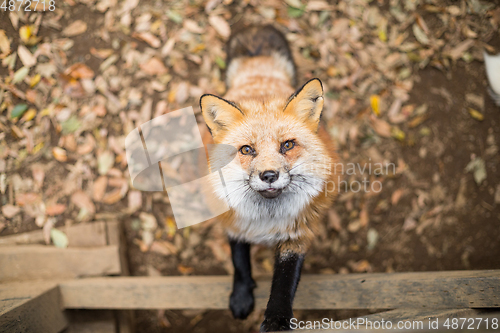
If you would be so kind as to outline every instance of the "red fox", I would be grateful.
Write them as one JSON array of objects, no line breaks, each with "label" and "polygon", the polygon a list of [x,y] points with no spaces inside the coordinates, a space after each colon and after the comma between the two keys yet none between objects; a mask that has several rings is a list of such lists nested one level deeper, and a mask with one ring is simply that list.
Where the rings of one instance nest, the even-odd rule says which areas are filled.
[{"label": "red fox", "polygon": [[322,82],[318,79],[311,79],[295,92],[296,68],[289,46],[284,36],[272,26],[253,26],[233,35],[228,41],[226,82],[228,90],[223,98],[208,94],[201,96],[200,103],[202,114],[215,143],[231,145],[237,149],[241,168],[224,174],[230,210],[221,216],[229,237],[235,271],[232,293],[230,297],[230,308],[235,318],[245,319],[254,309],[253,291],[255,284],[251,274],[250,244],[265,244],[276,247],[276,253],[272,286],[264,320],[260,327],[261,332],[289,330],[294,296],[300,277],[304,256],[314,236],[315,229],[334,200],[335,191],[327,191],[327,183],[334,182],[329,188],[338,188],[334,167],[337,157],[333,144],[324,128],[319,124],[324,102]]}]

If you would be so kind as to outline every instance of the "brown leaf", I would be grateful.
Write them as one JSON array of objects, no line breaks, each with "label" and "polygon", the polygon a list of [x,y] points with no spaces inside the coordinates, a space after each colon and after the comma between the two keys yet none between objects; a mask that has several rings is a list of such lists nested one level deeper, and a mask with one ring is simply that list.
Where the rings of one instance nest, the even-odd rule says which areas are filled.
[{"label": "brown leaf", "polygon": [[93,151],[94,148],[96,143],[94,138],[89,132],[86,136],[85,141],[83,144],[78,145],[77,150],[77,154],[80,155],[85,155]]},{"label": "brown leaf", "polygon": [[86,209],[89,213],[94,214],[95,212],[95,206],[88,195],[84,192],[80,190],[75,192],[74,192],[71,197],[71,202],[81,209]]},{"label": "brown leaf", "polygon": [[48,206],[45,211],[47,215],[52,216],[60,215],[60,214],[64,213],[66,209],[66,205],[62,204],[54,204],[49,206]]},{"label": "brown leaf", "polygon": [[98,202],[100,202],[103,198],[107,187],[108,179],[108,178],[104,176],[101,176],[94,182],[93,187],[93,199]]},{"label": "brown leaf", "polygon": [[94,77],[94,71],[92,70],[84,64],[82,63],[76,63],[65,70],[64,74],[69,76],[75,79],[90,79]]},{"label": "brown leaf", "polygon": [[55,147],[52,149],[52,153],[53,155],[56,160],[62,162],[66,162],[67,160],[67,155],[65,150],[59,147]]},{"label": "brown leaf", "polygon": [[18,48],[18,55],[20,59],[24,66],[29,68],[30,67],[35,66],[37,62],[37,60],[31,53],[24,45],[19,45]]},{"label": "brown leaf", "polygon": [[0,29],[0,50],[3,55],[7,55],[11,53],[10,39],[6,36],[5,31],[5,30]]},{"label": "brown leaf", "polygon": [[135,190],[131,190],[128,195],[128,204],[129,212],[134,212],[138,210],[142,205],[142,192],[140,191]]},{"label": "brown leaf", "polygon": [[30,192],[28,193],[18,193],[16,196],[16,201],[17,205],[22,206],[29,205],[37,202],[41,200],[41,195],[37,193]]},{"label": "brown leaf", "polygon": [[19,213],[21,209],[19,206],[15,206],[10,204],[7,204],[2,206],[2,214],[7,218],[11,218],[18,214]]},{"label": "brown leaf", "polygon": [[147,43],[152,47],[156,48],[160,47],[161,43],[160,39],[159,39],[151,33],[149,32],[134,32],[132,35],[132,37],[139,39]]},{"label": "brown leaf", "polygon": [[166,67],[164,65],[162,61],[155,57],[154,57],[150,59],[145,63],[141,64],[140,63],[140,68],[149,75],[153,76],[154,75],[163,75],[167,73],[168,71]]},{"label": "brown leaf", "polygon": [[122,197],[120,189],[115,189],[117,190],[114,190],[105,194],[102,200],[102,202],[108,204],[112,204],[116,203],[122,199]]},{"label": "brown leaf", "polygon": [[166,241],[153,241],[152,245],[151,243],[150,251],[158,253],[164,255],[176,254],[177,253],[177,249],[175,245],[170,242]]},{"label": "brown leaf", "polygon": [[404,195],[405,191],[404,189],[398,189],[392,193],[391,200],[392,205],[397,205],[397,204],[402,197]]},{"label": "brown leaf", "polygon": [[87,23],[81,20],[76,20],[65,28],[62,32],[63,35],[66,36],[70,37],[78,35],[84,33],[87,29]]},{"label": "brown leaf", "polygon": [[101,59],[105,59],[112,55],[115,51],[112,49],[96,49],[93,47],[90,48],[90,53],[96,57]]},{"label": "brown leaf", "polygon": [[370,119],[371,125],[375,132],[379,135],[383,137],[391,137],[391,126],[385,121],[376,117],[375,115],[370,115]]},{"label": "brown leaf", "polygon": [[462,57],[463,53],[469,49],[474,43],[474,39],[467,39],[459,44],[448,52],[443,51],[443,54],[447,54],[448,56],[454,60],[456,60]]},{"label": "brown leaf", "polygon": [[229,25],[226,20],[224,20],[221,16],[217,16],[213,15],[215,16],[209,16],[208,20],[210,24],[222,37],[227,38],[229,37],[231,33],[231,29]]},{"label": "brown leaf", "polygon": [[183,27],[190,32],[197,34],[202,34],[206,31],[201,27],[200,27],[196,21],[190,19],[186,19],[183,23]]},{"label": "brown leaf", "polygon": [[337,213],[333,208],[331,208],[328,213],[328,218],[329,226],[331,227],[338,232],[339,232],[342,230],[341,219],[339,215]]},{"label": "brown leaf", "polygon": [[195,270],[191,267],[187,266],[180,264],[179,263],[178,268],[179,272],[184,275],[192,274],[191,273]]},{"label": "brown leaf", "polygon": [[352,271],[359,273],[366,272],[371,272],[372,270],[372,268],[370,264],[367,260],[364,259],[357,262],[349,261],[348,264]]}]

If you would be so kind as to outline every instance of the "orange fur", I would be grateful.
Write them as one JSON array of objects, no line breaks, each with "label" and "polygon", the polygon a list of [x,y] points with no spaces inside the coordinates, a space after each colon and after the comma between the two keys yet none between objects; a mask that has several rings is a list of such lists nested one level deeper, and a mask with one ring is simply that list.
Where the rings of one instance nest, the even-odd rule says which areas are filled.
[{"label": "orange fur", "polygon": [[[204,95],[200,102],[204,118],[212,132],[214,143],[229,144],[239,149],[246,144],[256,150],[254,155],[244,155],[238,152],[242,169],[251,178],[267,170],[276,170],[281,173],[290,172],[301,163],[313,169],[309,171],[311,176],[324,182],[332,182],[337,190],[339,181],[337,171],[332,169],[338,160],[334,145],[327,132],[318,122],[323,106],[323,91],[319,80],[311,80],[301,90],[291,97],[294,91],[291,85],[291,78],[284,58],[277,56],[255,56],[257,57],[238,58],[228,74],[229,89],[224,99],[234,102],[234,105],[212,95]],[[323,189],[318,191],[294,217],[291,221],[252,228],[241,223],[248,220],[241,211],[233,207],[221,217],[224,226],[233,237],[240,235],[249,241],[262,238],[263,229],[269,234],[269,239],[274,240],[283,256],[289,253],[305,253],[318,228],[317,227],[336,196],[336,191],[329,192],[327,186],[323,183]],[[280,150],[281,145],[288,140],[294,140],[295,146],[284,153]],[[269,218],[272,224],[272,212],[262,212],[264,219]],[[208,134],[203,137],[206,143],[211,141]],[[275,199],[263,199],[265,204],[270,202]],[[294,191],[301,191],[300,185]]]}]

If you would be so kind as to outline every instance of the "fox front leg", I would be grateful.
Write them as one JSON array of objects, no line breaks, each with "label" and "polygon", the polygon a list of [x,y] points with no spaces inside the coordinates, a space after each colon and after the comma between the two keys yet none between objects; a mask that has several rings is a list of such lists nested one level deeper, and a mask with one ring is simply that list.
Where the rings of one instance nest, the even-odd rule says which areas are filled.
[{"label": "fox front leg", "polygon": [[265,319],[261,325],[260,332],[269,332],[291,330],[290,321],[293,317],[292,305],[295,294],[300,278],[304,255],[303,253],[293,252],[282,248],[278,248],[276,255],[272,282],[271,293],[265,313]]},{"label": "fox front leg", "polygon": [[255,287],[255,283],[251,275],[250,248],[250,244],[243,242],[230,239],[230,244],[232,255],[232,259],[234,267],[234,271],[233,290],[230,297],[230,308],[234,317],[238,319],[245,319],[254,310],[254,299],[253,290]]}]

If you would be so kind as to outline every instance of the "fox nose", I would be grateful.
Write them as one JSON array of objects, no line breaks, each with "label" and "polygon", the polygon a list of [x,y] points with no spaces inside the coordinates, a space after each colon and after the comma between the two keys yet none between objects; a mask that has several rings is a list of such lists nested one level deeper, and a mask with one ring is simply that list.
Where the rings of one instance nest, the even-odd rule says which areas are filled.
[{"label": "fox nose", "polygon": [[275,171],[269,170],[263,172],[259,175],[261,180],[270,184],[274,182],[278,179],[279,175],[279,173]]}]

